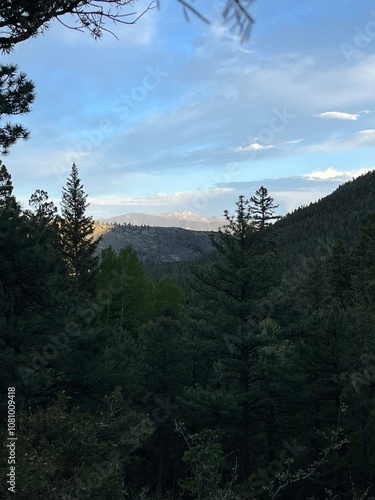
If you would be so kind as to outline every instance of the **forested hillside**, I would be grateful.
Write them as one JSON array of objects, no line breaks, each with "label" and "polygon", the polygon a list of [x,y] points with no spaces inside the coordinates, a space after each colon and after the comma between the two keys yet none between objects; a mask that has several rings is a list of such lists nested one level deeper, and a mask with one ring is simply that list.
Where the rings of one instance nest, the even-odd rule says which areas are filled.
[{"label": "forested hillside", "polygon": [[[251,197],[240,196],[235,207],[225,210],[226,226],[212,239],[213,253],[190,265],[182,263],[186,271],[177,280],[157,277],[155,268],[146,270],[135,249],[106,247],[98,257],[101,240],[94,240],[94,221],[86,215],[87,198],[75,164],[63,190],[61,217],[45,191],[39,190],[31,196],[29,209],[22,209],[13,194],[12,178],[4,165],[0,166],[0,377],[2,394],[8,394],[8,405],[1,406],[3,450],[11,442],[16,454],[16,487],[9,473],[11,450],[1,461],[2,478],[9,477],[4,498],[58,500],[77,499],[192,500],[267,500],[369,499],[375,497],[375,365],[375,215],[353,217],[352,228],[365,224],[357,234],[329,244],[325,252],[313,252],[310,245],[299,266],[290,265],[281,256],[279,226],[289,243],[290,261],[298,260],[300,238],[314,244],[319,235],[328,242],[330,220],[343,222],[348,213],[354,192],[363,204],[363,213],[370,208],[372,175],[362,177],[325,200],[273,224],[275,203],[263,186]],[[293,226],[297,236],[286,236]],[[351,206],[359,213],[357,198]]]},{"label": "forested hillside", "polygon": [[326,254],[327,249],[334,239],[342,239],[351,248],[358,238],[361,227],[366,224],[369,213],[375,211],[375,172],[372,171],[340,186],[331,194],[308,206],[299,208],[276,223],[276,228],[281,253],[291,264],[299,254],[307,256],[317,249]]},{"label": "forested hillside", "polygon": [[[298,209],[276,221],[273,228],[277,246],[281,260],[287,268],[292,269],[302,264],[307,258],[315,254],[327,257],[336,239],[340,239],[351,249],[357,241],[361,229],[367,222],[369,214],[375,210],[375,172],[370,172],[340,186],[331,194],[309,205]],[[161,264],[159,259],[149,259],[147,268],[154,278],[166,276],[173,277],[178,283],[185,283],[191,267],[188,263],[171,263],[172,259],[169,259],[170,263]],[[207,257],[202,253],[198,258],[204,262],[208,261],[213,257]],[[130,244],[130,238],[123,241]],[[147,254],[147,247],[141,250]]]},{"label": "forested hillside", "polygon": [[95,227],[94,237],[101,236],[98,246],[99,251],[110,246],[117,251],[130,245],[135,249],[139,257],[144,263],[161,262],[168,262],[191,261],[201,257],[213,250],[210,237],[211,232],[186,230],[181,228],[173,227],[155,227],[112,224],[96,224]]}]

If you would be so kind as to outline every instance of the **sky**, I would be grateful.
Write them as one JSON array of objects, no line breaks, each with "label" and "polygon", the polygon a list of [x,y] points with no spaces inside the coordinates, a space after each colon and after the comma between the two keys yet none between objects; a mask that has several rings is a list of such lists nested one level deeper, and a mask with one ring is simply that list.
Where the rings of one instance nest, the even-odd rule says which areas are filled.
[{"label": "sky", "polygon": [[[279,206],[279,214],[289,212],[329,194],[340,184],[375,168],[375,7],[372,0],[283,0],[256,0],[249,9],[255,21],[249,41],[242,43],[237,34],[221,22],[219,14],[225,2],[198,0],[193,5],[212,21],[209,26],[193,16],[187,23],[177,1],[160,0],[161,7],[148,12],[134,25],[111,27],[118,38],[106,33],[101,41],[94,41],[88,34],[70,30],[55,21],[45,34],[18,44],[11,54],[2,56],[3,63],[13,62],[36,83],[36,99],[31,112],[16,119],[31,130],[31,139],[16,144],[3,160],[12,176],[16,196],[25,208],[30,195],[37,189],[45,189],[57,206],[73,162],[77,164],[90,206],[87,212],[96,219],[132,212],[156,213],[189,211],[206,216],[222,215],[226,208],[233,214],[239,194],[249,197],[263,184]],[[138,0],[133,8],[140,13],[145,4]]]}]

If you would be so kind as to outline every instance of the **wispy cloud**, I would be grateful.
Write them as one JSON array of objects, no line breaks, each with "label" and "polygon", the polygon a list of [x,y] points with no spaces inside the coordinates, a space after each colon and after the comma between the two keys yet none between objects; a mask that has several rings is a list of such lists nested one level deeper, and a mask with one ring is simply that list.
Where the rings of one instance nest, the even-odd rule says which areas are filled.
[{"label": "wispy cloud", "polygon": [[367,129],[348,136],[343,136],[339,138],[336,137],[329,139],[323,143],[310,145],[305,148],[305,151],[310,152],[323,152],[328,153],[335,152],[357,148],[362,148],[375,146],[375,129]]},{"label": "wispy cloud", "polygon": [[302,137],[301,139],[291,140],[285,141],[281,144],[284,144],[282,145],[295,144],[299,143],[305,140]]},{"label": "wispy cloud", "polygon": [[231,148],[232,151],[239,152],[259,151],[273,149],[286,145],[292,145],[297,144],[305,140],[301,138],[302,139],[290,140],[284,141],[279,144],[274,144],[264,145],[257,142],[252,143],[246,146],[242,146],[236,147]]},{"label": "wispy cloud", "polygon": [[317,170],[302,176],[310,180],[318,179],[330,180],[328,179],[336,180],[340,178],[344,180],[348,180],[350,178],[355,178],[368,172],[370,170],[367,168],[363,168],[355,170],[351,170],[347,171],[338,170],[332,167],[328,167],[327,169],[323,170]]},{"label": "wispy cloud", "polygon": [[313,117],[328,119],[347,120],[354,121],[358,119],[360,115],[358,114],[353,114],[345,112],[331,111],[330,112],[316,113],[312,114]]},{"label": "wispy cloud", "polygon": [[210,198],[232,192],[234,190],[229,187],[214,187],[205,190],[185,191],[179,191],[172,193],[157,193],[148,197],[116,197],[110,196],[90,197],[90,203],[94,206],[142,206],[146,207],[175,205],[180,204],[194,204],[194,201],[200,198],[205,197]]},{"label": "wispy cloud", "polygon": [[355,134],[353,134],[354,139],[353,140],[353,145],[362,146],[362,145],[366,146],[373,145],[375,144],[375,129],[368,129],[366,130],[362,130]]},{"label": "wispy cloud", "polygon": [[247,146],[242,146],[233,148],[233,150],[237,152],[250,151],[258,151],[266,149],[271,149],[275,148],[275,145],[264,145],[257,143],[253,143]]}]

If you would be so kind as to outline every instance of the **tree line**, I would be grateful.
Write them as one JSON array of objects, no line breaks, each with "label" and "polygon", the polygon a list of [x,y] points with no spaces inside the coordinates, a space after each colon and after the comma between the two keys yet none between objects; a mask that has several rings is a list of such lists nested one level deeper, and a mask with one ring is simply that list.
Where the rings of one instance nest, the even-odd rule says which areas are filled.
[{"label": "tree line", "polygon": [[[234,215],[225,210],[226,223],[212,240],[215,250],[210,257],[186,268],[182,287],[169,278],[152,279],[131,246],[116,252],[109,246],[99,257],[93,235],[93,219],[86,214],[87,198],[75,164],[62,193],[61,216],[43,189],[31,195],[29,209],[22,209],[13,194],[12,178],[3,164],[0,169],[0,265],[1,387],[3,394],[9,386],[16,388],[17,428],[17,498],[24,499],[229,499],[362,499],[374,497],[374,338],[375,214],[370,217],[353,249],[337,239],[326,256],[314,252],[300,267],[287,266],[281,258],[274,225],[276,204],[263,185],[252,197],[239,196]],[[4,425],[1,430],[3,444],[6,440]],[[0,465],[5,478],[6,463]]]}]

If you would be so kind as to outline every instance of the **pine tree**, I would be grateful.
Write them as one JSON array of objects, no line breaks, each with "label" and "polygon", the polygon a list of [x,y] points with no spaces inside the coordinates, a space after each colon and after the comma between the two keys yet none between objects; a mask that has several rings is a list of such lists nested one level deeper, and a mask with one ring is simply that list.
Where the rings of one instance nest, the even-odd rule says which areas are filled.
[{"label": "pine tree", "polygon": [[253,205],[251,207],[252,214],[256,228],[262,230],[267,228],[270,226],[270,222],[280,219],[280,217],[274,215],[274,211],[280,205],[273,205],[274,199],[268,195],[268,191],[263,185],[256,191],[255,196],[251,196],[250,200]]},{"label": "pine tree", "polygon": [[[10,116],[24,114],[30,112],[30,106],[34,100],[35,96],[33,82],[27,78],[26,74],[22,72],[18,73],[17,65],[0,65],[0,120],[4,114]],[[19,124],[13,124],[8,122],[4,126],[0,127],[0,146],[2,154],[7,154],[10,147],[20,139],[27,139],[29,136],[29,131],[23,126]]]},{"label": "pine tree", "polygon": [[10,210],[20,210],[13,195],[13,186],[11,176],[8,171],[5,165],[0,161],[0,211],[5,209]]},{"label": "pine tree", "polygon": [[99,239],[94,241],[93,237],[94,229],[94,222],[92,217],[86,215],[86,210],[89,205],[79,175],[77,166],[73,163],[71,173],[63,190],[61,206],[62,210],[61,231],[60,229],[63,253],[67,267],[71,276],[75,282],[79,292],[86,292],[92,295],[95,291],[94,285],[97,274],[99,257],[95,254]]},{"label": "pine tree", "polygon": [[230,217],[227,210],[224,214],[229,224],[219,232],[218,240],[212,239],[217,252],[216,260],[208,269],[200,267],[194,271],[196,281],[194,285],[197,305],[195,315],[200,322],[193,324],[195,341],[199,343],[198,349],[205,360],[206,367],[196,387],[186,390],[188,404],[200,414],[200,421],[211,428],[217,428],[231,437],[226,439],[226,450],[240,449],[239,456],[239,476],[242,481],[250,471],[251,459],[255,459],[254,450],[250,455],[251,443],[251,436],[261,431],[259,420],[262,400],[266,398],[267,374],[264,361],[260,362],[262,349],[269,343],[262,324],[269,314],[268,297],[278,278],[277,267],[253,222],[249,201],[241,195],[237,203],[236,216]]},{"label": "pine tree", "polygon": [[5,166],[1,164],[0,171],[0,349],[2,354],[0,360],[0,379],[2,384],[13,384],[18,387],[20,399],[31,392],[39,397],[46,394],[46,389],[52,385],[52,377],[56,356],[45,355],[45,347],[51,348],[55,339],[64,332],[64,323],[69,315],[71,296],[68,278],[59,248],[55,244],[55,234],[42,222],[23,212],[14,197],[11,177]]},{"label": "pine tree", "polygon": [[48,193],[46,191],[37,189],[31,196],[29,201],[29,205],[35,209],[32,214],[37,220],[44,221],[48,224],[54,221],[56,217],[57,212],[57,208],[52,201],[49,201]]},{"label": "pine tree", "polygon": [[224,210],[224,216],[227,221],[227,223],[222,230],[225,234],[229,234],[239,239],[243,242],[246,237],[249,233],[253,233],[255,228],[251,211],[251,207],[248,200],[241,194],[237,203],[236,216],[230,216],[228,210]]}]

